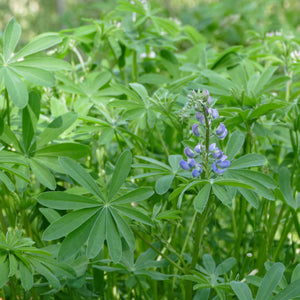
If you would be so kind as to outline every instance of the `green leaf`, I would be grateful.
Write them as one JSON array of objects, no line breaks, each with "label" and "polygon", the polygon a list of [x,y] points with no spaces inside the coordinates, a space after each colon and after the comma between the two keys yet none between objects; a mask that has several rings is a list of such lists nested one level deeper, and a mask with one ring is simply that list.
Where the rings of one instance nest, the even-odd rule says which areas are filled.
[{"label": "green leaf", "polygon": [[279,170],[279,177],[278,179],[279,183],[279,187],[284,197],[284,198],[288,205],[295,209],[296,209],[296,204],[293,197],[293,191],[291,187],[290,176],[291,176],[289,171],[288,168],[284,167],[281,167]]},{"label": "green leaf", "polygon": [[6,284],[9,279],[8,277],[9,275],[9,264],[7,260],[5,262],[0,265],[0,288],[1,288]]},{"label": "green leaf", "polygon": [[48,208],[39,208],[39,211],[42,213],[49,223],[52,223],[56,221],[61,217],[59,213],[56,210]]},{"label": "green leaf", "polygon": [[58,289],[60,288],[60,283],[59,281],[53,273],[47,268],[40,263],[37,259],[31,258],[31,261],[35,268],[38,273],[45,277],[48,281],[53,287],[53,288]]},{"label": "green leaf", "polygon": [[291,281],[292,282],[297,280],[300,279],[300,263],[298,263],[294,269],[292,274]]},{"label": "green leaf", "polygon": [[36,127],[39,116],[40,108],[40,99],[39,95],[35,92],[30,92],[29,95],[29,99],[28,104],[22,111],[22,132],[25,151],[27,151],[30,147],[32,140],[33,139]]},{"label": "green leaf", "polygon": [[118,192],[122,184],[123,184],[127,177],[130,171],[131,167],[132,159],[132,155],[130,151],[126,149],[120,156],[116,164],[112,178],[109,185],[108,192],[108,200],[112,199],[114,195]]},{"label": "green leaf", "polygon": [[89,218],[86,222],[82,224],[76,229],[66,236],[60,247],[58,254],[58,257],[59,261],[64,261],[78,253],[78,252],[83,245],[85,243],[96,220],[97,216],[94,215],[93,217]]},{"label": "green leaf", "polygon": [[205,268],[208,272],[209,274],[213,274],[215,271],[216,265],[214,260],[211,255],[207,254],[204,254],[202,260],[203,260],[203,264]]},{"label": "green leaf", "polygon": [[213,192],[218,199],[226,206],[230,208],[232,205],[232,199],[228,193],[227,193],[226,189],[221,186],[213,184],[212,187]]},{"label": "green leaf", "polygon": [[229,162],[230,161],[234,160],[233,159],[241,149],[244,143],[245,137],[243,133],[239,131],[234,131],[236,132],[233,132],[228,141],[226,149],[226,152],[225,152],[228,157]]},{"label": "green leaf", "polygon": [[253,192],[257,193],[262,196],[270,200],[274,200],[274,195],[271,189],[267,187],[262,183],[259,181],[255,180],[255,178],[250,178],[247,174],[247,170],[229,170],[229,169],[225,172],[226,177],[232,177],[249,185],[253,187],[255,187],[254,188]]},{"label": "green leaf", "polygon": [[195,210],[201,213],[203,212],[207,204],[207,202],[209,198],[211,189],[211,185],[209,184],[205,184],[198,193],[194,200],[194,206]]},{"label": "green leaf", "polygon": [[9,256],[9,275],[7,276],[11,277],[15,275],[17,271],[18,267],[18,263],[16,258],[15,255],[10,253]]},{"label": "green leaf", "polygon": [[265,164],[266,160],[267,159],[263,156],[259,154],[247,154],[237,159],[232,162],[229,168],[232,169],[239,169],[251,167],[260,166]]},{"label": "green leaf", "polygon": [[160,195],[165,194],[170,188],[172,184],[174,177],[174,175],[167,175],[160,177],[156,182],[155,187],[155,191]]},{"label": "green leaf", "polygon": [[66,236],[73,231],[79,227],[83,224],[94,215],[97,213],[98,209],[92,208],[84,208],[86,209],[77,210],[67,214],[62,217],[53,223],[44,231],[43,235],[43,239],[49,241],[49,240],[53,240]]},{"label": "green leaf", "polygon": [[62,40],[58,33],[45,33],[36,37],[22,48],[19,52],[17,52],[13,58],[13,61],[17,61],[19,59],[27,56],[41,51],[49,48],[61,42]]},{"label": "green leaf", "polygon": [[20,277],[21,283],[24,289],[27,291],[31,289],[33,285],[33,274],[31,271],[23,262],[19,261],[19,265]]},{"label": "green leaf", "polygon": [[241,181],[237,179],[229,179],[225,178],[227,179],[217,179],[213,181],[213,184],[220,185],[232,186],[241,187],[248,189],[253,189],[253,186],[252,186]]},{"label": "green leaf", "polygon": [[19,41],[21,34],[21,26],[16,22],[15,17],[11,18],[5,29],[4,33],[3,34],[3,51],[4,61],[7,62],[11,56],[11,55],[14,51]]},{"label": "green leaf", "polygon": [[57,59],[52,57],[29,57],[31,58],[27,58],[22,61],[15,62],[11,64],[10,65],[10,66],[15,67],[30,67],[42,69],[48,71],[69,70],[71,70],[71,65],[66,61],[61,59]]},{"label": "green leaf", "polygon": [[298,279],[290,284],[273,298],[271,299],[274,300],[289,300],[300,295],[300,279]]},{"label": "green leaf", "polygon": [[33,153],[36,157],[51,156],[57,157],[60,156],[66,156],[74,159],[78,159],[85,156],[89,153],[89,147],[85,145],[81,144],[73,143],[59,143],[61,144],[56,144],[47,146],[40,149]]},{"label": "green leaf", "polygon": [[120,261],[122,254],[122,245],[120,236],[117,227],[109,210],[110,209],[106,209],[106,239],[109,252],[114,263],[118,263]]},{"label": "green leaf", "polygon": [[59,192],[47,192],[40,194],[37,198],[38,202],[47,207],[49,207],[55,209],[64,210],[73,209],[73,210],[99,206],[100,202],[90,198],[82,196],[66,193],[68,192],[61,192],[57,191]]},{"label": "green leaf", "polygon": [[268,271],[262,280],[257,293],[255,300],[264,300],[269,298],[273,291],[275,289],[282,277],[284,272],[284,265],[281,263],[274,263]]},{"label": "green leaf", "polygon": [[66,157],[59,157],[59,162],[69,176],[70,176],[77,182],[85,188],[91,193],[99,199],[104,201],[104,198],[101,191],[99,187],[89,173],[79,164],[75,161],[70,158]]},{"label": "green leaf", "polygon": [[29,161],[30,167],[35,176],[37,180],[45,186],[52,190],[54,190],[56,187],[56,183],[55,179],[53,175],[49,170],[48,168],[47,168],[34,158],[30,158]]},{"label": "green leaf", "polygon": [[39,86],[52,87],[55,85],[55,78],[53,74],[48,71],[39,68],[15,66],[16,67],[11,68],[12,70],[21,76],[25,79],[34,84]]},{"label": "green leaf", "polygon": [[152,220],[146,215],[138,210],[137,208],[132,207],[128,207],[117,205],[119,206],[114,206],[120,213],[130,218],[131,219],[135,220],[148,225],[152,226],[153,224]]},{"label": "green leaf", "polygon": [[239,300],[252,300],[253,298],[251,291],[247,284],[243,282],[232,281],[231,280],[230,285],[237,296]]},{"label": "green leaf", "polygon": [[254,89],[253,88],[253,92],[255,95],[259,95],[263,90],[264,86],[268,83],[271,78],[273,74],[277,69],[279,67],[275,66],[269,66],[269,67],[264,70],[264,71],[260,76]]},{"label": "green leaf", "polygon": [[16,106],[20,108],[24,108],[27,105],[28,101],[28,92],[26,86],[16,73],[7,67],[5,68],[4,69],[4,79],[6,88],[11,100]]},{"label": "green leaf", "polygon": [[148,93],[145,87],[142,85],[138,83],[131,83],[129,84],[132,89],[140,96],[144,103],[147,103],[148,99]]},{"label": "green leaf", "polygon": [[145,200],[152,196],[154,192],[153,191],[151,188],[139,188],[137,189],[136,189],[117,198],[112,201],[110,201],[110,203],[115,204],[124,204],[133,202],[137,202]]},{"label": "green leaf", "polygon": [[257,196],[253,191],[246,189],[242,188],[238,188],[238,189],[241,194],[251,205],[257,209],[258,209],[259,205],[259,200]]},{"label": "green leaf", "polygon": [[123,219],[115,209],[111,208],[110,211],[113,217],[118,229],[120,234],[123,236],[131,251],[134,251],[135,247],[135,238],[132,231],[125,220]]},{"label": "green leaf", "polygon": [[98,214],[97,218],[94,223],[89,235],[87,243],[87,248],[86,253],[87,251],[87,257],[90,259],[96,257],[102,248],[105,240],[106,238],[106,210],[102,209],[100,213]]},{"label": "green leaf", "polygon": [[172,169],[172,170],[176,172],[176,171],[180,170],[180,167],[179,163],[182,158],[182,155],[171,155],[168,157],[168,161]]},{"label": "green leaf", "polygon": [[215,269],[215,274],[218,276],[223,275],[230,271],[236,263],[236,259],[232,257],[229,258],[225,260],[217,266],[216,271]]},{"label": "green leaf", "polygon": [[7,175],[1,171],[0,172],[0,182],[1,180],[10,191],[14,191],[15,189],[15,187],[13,183]]},{"label": "green leaf", "polygon": [[62,133],[72,125],[77,119],[77,113],[72,112],[68,112],[54,119],[43,131],[39,136],[37,141],[38,147],[40,147],[57,138]]}]

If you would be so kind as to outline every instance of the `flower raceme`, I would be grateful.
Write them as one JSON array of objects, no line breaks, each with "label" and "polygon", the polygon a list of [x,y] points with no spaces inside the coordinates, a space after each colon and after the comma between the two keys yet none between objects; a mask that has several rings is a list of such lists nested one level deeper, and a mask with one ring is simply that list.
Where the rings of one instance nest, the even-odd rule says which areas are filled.
[{"label": "flower raceme", "polygon": [[[230,165],[230,162],[222,150],[217,147],[216,143],[210,143],[210,139],[214,136],[221,140],[225,139],[228,132],[224,124],[220,122],[213,135],[212,130],[212,126],[214,121],[219,118],[219,112],[215,109],[211,107],[213,102],[213,100],[208,91],[204,89],[202,92],[199,88],[198,91],[193,91],[192,95],[188,95],[188,101],[183,110],[184,114],[188,109],[192,109],[196,111],[196,120],[200,123],[194,123],[192,126],[192,132],[195,137],[201,139],[201,141],[197,143],[193,150],[189,147],[187,147],[183,150],[188,160],[181,160],[179,164],[183,170],[191,171],[192,177],[199,177],[203,172],[205,170],[206,177],[210,177],[211,171],[217,175],[223,174]],[[206,134],[201,135],[202,131]]]}]

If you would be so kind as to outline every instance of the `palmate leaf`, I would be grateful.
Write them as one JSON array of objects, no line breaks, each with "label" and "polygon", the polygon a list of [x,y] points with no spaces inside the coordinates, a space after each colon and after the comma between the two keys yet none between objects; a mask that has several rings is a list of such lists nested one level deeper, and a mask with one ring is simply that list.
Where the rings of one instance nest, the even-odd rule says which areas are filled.
[{"label": "palmate leaf", "polygon": [[[116,263],[121,259],[123,248],[122,238],[132,252],[135,247],[135,240],[134,235],[125,217],[141,222],[145,224],[152,225],[152,220],[139,209],[130,205],[131,202],[137,202],[142,201],[152,196],[153,190],[149,188],[139,188],[114,198],[121,185],[125,180],[130,170],[131,164],[131,152],[125,151],[120,156],[117,163],[112,177],[111,192],[106,194],[102,192],[94,179],[88,174],[86,170],[73,160],[69,158],[60,158],[60,162],[66,173],[80,184],[94,196],[90,197],[72,194],[65,192],[48,192],[40,194],[37,198],[39,203],[53,209],[63,210],[67,209],[72,211],[59,218],[55,217],[53,222],[45,231],[42,238],[46,240],[51,240],[65,237],[59,251],[58,259],[63,260],[73,259],[75,255],[86,242],[86,251],[88,258],[94,258],[101,250],[105,241],[112,259]],[[113,182],[115,181],[119,178],[121,182]]]}]

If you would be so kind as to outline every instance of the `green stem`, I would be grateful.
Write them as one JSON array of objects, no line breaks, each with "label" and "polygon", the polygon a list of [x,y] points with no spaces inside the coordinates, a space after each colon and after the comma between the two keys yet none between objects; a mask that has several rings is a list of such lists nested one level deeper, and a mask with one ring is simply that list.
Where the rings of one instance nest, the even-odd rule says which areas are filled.
[{"label": "green stem", "polygon": [[8,93],[6,88],[5,90],[5,91],[6,107],[7,120],[7,124],[10,128],[10,105]]},{"label": "green stem", "polygon": [[133,82],[137,82],[138,78],[137,62],[137,55],[136,51],[133,51],[132,56],[132,80]]},{"label": "green stem", "polygon": [[3,213],[1,206],[0,209],[0,219],[2,227],[3,233],[6,233],[7,231],[7,226]]},{"label": "green stem", "polygon": [[246,212],[247,204],[246,200],[241,197],[240,200],[240,206],[238,227],[237,234],[237,238],[235,242],[235,256],[237,260],[238,266],[240,263],[240,248],[243,235],[244,225],[244,221]]},{"label": "green stem", "polygon": [[164,140],[163,139],[161,134],[156,124],[155,126],[156,130],[158,134],[158,136],[162,144],[167,156],[169,156],[168,148],[167,147]]},{"label": "green stem", "polygon": [[154,246],[147,240],[136,231],[137,230],[132,229],[135,234],[142,240],[151,248],[161,256],[167,260],[169,262],[183,273],[185,273],[185,270],[175,262],[166,255],[163,253],[158,249]]},{"label": "green stem", "polygon": [[279,244],[278,244],[273,257],[273,260],[276,261],[283,247],[285,242],[286,242],[287,236],[291,229],[293,224],[293,218],[289,218],[289,215],[290,211],[288,211],[286,215],[286,221],[283,228],[284,228],[280,238]]},{"label": "green stem", "polygon": [[282,205],[278,214],[278,215],[275,225],[273,226],[269,236],[269,242],[270,246],[272,244],[277,230],[279,226],[281,219],[282,221],[282,217],[285,207],[285,206],[283,203]]},{"label": "green stem", "polygon": [[189,228],[183,245],[182,249],[180,253],[181,258],[182,257],[186,248],[188,241],[190,238],[191,233],[195,223],[198,212],[196,211],[195,211],[193,216],[192,221]]}]

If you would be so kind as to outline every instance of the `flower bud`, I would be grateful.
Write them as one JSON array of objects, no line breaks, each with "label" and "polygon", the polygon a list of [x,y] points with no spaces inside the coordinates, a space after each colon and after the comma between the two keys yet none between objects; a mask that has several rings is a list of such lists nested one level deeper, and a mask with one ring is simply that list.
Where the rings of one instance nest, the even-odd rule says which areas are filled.
[{"label": "flower bud", "polygon": [[196,169],[195,168],[192,172],[192,176],[195,177],[199,177],[200,176],[200,172]]},{"label": "flower bud", "polygon": [[199,143],[195,146],[194,151],[199,154],[200,152],[201,154],[201,144]]},{"label": "flower bud", "polygon": [[228,168],[230,165],[230,161],[226,160],[222,161],[223,160],[218,160],[217,163],[218,167],[223,168]]},{"label": "flower bud", "polygon": [[194,167],[196,164],[196,163],[195,159],[191,158],[193,159],[188,159],[188,161],[187,162],[190,168]]},{"label": "flower bud", "polygon": [[209,147],[209,152],[210,152],[214,151],[216,147],[216,143],[212,143]]},{"label": "flower bud", "polygon": [[184,150],[185,155],[190,158],[193,158],[195,155],[189,147],[186,147]]},{"label": "flower bud", "polygon": [[213,119],[217,119],[219,116],[219,114],[217,110],[212,108],[209,108],[208,111],[210,115],[211,115]]},{"label": "flower bud", "polygon": [[228,132],[226,128],[225,127],[224,133],[218,136],[222,141],[227,135],[227,131]]},{"label": "flower bud", "polygon": [[221,135],[225,132],[226,128],[225,125],[222,123],[220,123],[218,129],[217,127],[216,133],[219,137]]},{"label": "flower bud", "polygon": [[197,112],[196,115],[196,119],[203,125],[205,125],[205,119],[204,115],[199,112]]},{"label": "flower bud", "polygon": [[196,124],[196,123],[192,125],[192,130],[193,134],[197,137],[200,137],[200,134],[198,124]]},{"label": "flower bud", "polygon": [[213,158],[218,159],[219,159],[223,156],[223,152],[217,148],[216,148],[214,152],[212,154]]},{"label": "flower bud", "polygon": [[190,170],[190,166],[189,165],[185,160],[181,160],[179,164],[182,169],[186,170]]}]

